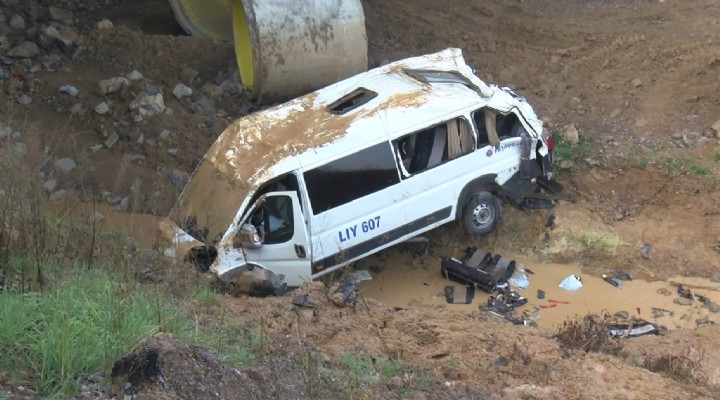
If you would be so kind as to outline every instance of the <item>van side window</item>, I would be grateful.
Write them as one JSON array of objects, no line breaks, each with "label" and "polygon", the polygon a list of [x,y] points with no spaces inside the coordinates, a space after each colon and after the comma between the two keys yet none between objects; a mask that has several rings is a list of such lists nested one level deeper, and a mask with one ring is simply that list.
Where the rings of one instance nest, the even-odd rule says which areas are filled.
[{"label": "van side window", "polygon": [[478,134],[478,140],[477,144],[478,148],[483,147],[490,144],[488,129],[485,118],[486,118],[485,111],[487,110],[495,114],[495,129],[500,140],[502,140],[513,137],[519,137],[522,125],[517,115],[512,112],[505,114],[499,112],[488,108],[482,108],[474,112],[473,118]]},{"label": "van side window", "polygon": [[467,154],[474,149],[474,138],[469,123],[463,118],[456,118],[440,125],[406,135],[394,141],[393,144],[399,159],[408,175],[412,175],[434,167],[448,160]]},{"label": "van side window", "polygon": [[397,168],[389,142],[383,142],[326,164],[304,173],[304,177],[311,205],[315,215],[334,208],[379,191],[398,183],[399,179]]},{"label": "van side window", "polygon": [[265,201],[253,214],[250,221],[256,228],[261,236],[263,244],[275,244],[284,243],[292,239],[294,235],[294,218],[293,214],[292,201],[289,196],[275,196],[268,197]]}]

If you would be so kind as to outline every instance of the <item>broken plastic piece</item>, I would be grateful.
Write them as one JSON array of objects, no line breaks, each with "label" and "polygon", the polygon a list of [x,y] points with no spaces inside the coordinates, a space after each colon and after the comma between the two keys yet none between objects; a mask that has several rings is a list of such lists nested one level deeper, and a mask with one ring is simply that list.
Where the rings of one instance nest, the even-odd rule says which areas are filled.
[{"label": "broken plastic piece", "polygon": [[549,299],[548,301],[549,303],[558,304],[570,304],[570,301],[564,300]]},{"label": "broken plastic piece", "polygon": [[571,291],[580,289],[582,286],[582,278],[577,275],[570,275],[562,280],[559,285],[560,288]]},{"label": "broken plastic piece", "polygon": [[609,325],[609,333],[615,337],[633,337],[651,334],[659,334],[660,330],[658,325],[642,320],[641,321],[619,324],[613,324]]},{"label": "broken plastic piece", "polygon": [[455,286],[449,285],[451,286],[445,286],[444,293],[447,303],[454,304],[471,304],[474,297],[474,286],[463,286],[457,291]]}]

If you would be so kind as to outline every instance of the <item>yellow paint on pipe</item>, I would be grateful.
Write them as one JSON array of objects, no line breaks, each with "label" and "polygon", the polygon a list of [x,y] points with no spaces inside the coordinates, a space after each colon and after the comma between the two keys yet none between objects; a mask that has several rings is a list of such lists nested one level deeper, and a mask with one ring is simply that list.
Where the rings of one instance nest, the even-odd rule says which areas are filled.
[{"label": "yellow paint on pipe", "polygon": [[241,0],[234,0],[233,9],[233,32],[236,58],[241,80],[246,89],[252,91],[255,82],[253,50],[248,22]]},{"label": "yellow paint on pipe", "polygon": [[233,40],[233,33],[231,11],[232,13],[232,0],[169,0],[172,9],[176,19],[186,32],[194,36],[227,41]]}]

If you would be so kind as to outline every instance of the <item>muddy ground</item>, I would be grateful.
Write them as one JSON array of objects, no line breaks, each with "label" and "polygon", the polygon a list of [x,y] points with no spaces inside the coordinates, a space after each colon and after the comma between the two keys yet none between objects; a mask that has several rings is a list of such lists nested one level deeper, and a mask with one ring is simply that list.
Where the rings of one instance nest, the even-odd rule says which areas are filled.
[{"label": "muddy ground", "polygon": [[[364,0],[371,66],[411,55],[459,46],[482,79],[507,85],[529,99],[550,130],[565,131],[572,124],[584,139],[562,158],[559,179],[566,187],[564,200],[557,202],[555,228],[546,228],[547,211],[517,211],[506,205],[504,219],[497,232],[480,240],[469,238],[453,225],[428,234],[437,252],[458,253],[471,244],[521,261],[532,270],[556,263],[592,278],[620,268],[656,290],[670,278],[696,278],[707,289],[720,282],[720,131],[720,64],[720,5],[710,0],[549,1]],[[104,203],[105,225],[119,224],[138,232],[138,242],[150,248],[155,244],[154,230],[146,227],[168,212],[185,180],[207,148],[231,121],[257,108],[241,96],[231,45],[183,36],[163,1],[0,1],[0,35],[1,120],[12,124],[2,146],[26,158],[54,205],[83,214],[93,196]],[[434,274],[437,254],[414,257],[400,247],[373,270],[373,280],[362,284],[363,301],[354,308],[340,308],[325,300],[323,288],[313,285],[300,289],[315,297],[320,309],[314,315],[296,311],[289,297],[270,299],[224,296],[221,305],[234,316],[276,334],[292,337],[326,357],[340,356],[347,349],[375,356],[398,357],[441,378],[439,385],[419,387],[404,375],[386,387],[369,390],[367,397],[464,398],[714,398],[720,381],[717,326],[697,323],[701,316],[717,322],[717,315],[695,303],[679,313],[668,335],[628,339],[618,356],[564,350],[552,336],[555,326],[519,327],[476,311],[484,296],[466,308],[448,307],[437,299],[443,284]],[[159,389],[168,398],[204,397],[228,372],[219,367],[201,381],[205,391],[195,392],[178,383],[175,387],[147,389],[146,398],[157,398]],[[692,361],[689,374],[654,373],[643,366],[651,356]],[[137,95],[163,93],[165,110],[155,116],[128,108]],[[332,392],[268,391],[267,386],[253,394],[262,397],[333,398]],[[135,71],[141,72],[115,93],[98,94],[98,82]],[[426,273],[433,282],[425,297],[418,295],[410,278]],[[250,379],[262,387],[274,365],[271,356]],[[24,40],[40,45],[26,56],[9,57]],[[50,24],[71,35],[61,41],[44,31]],[[194,91],[179,99],[171,92],[181,82]],[[55,163],[62,158],[72,158],[74,169]],[[75,87],[77,94],[58,91],[63,84]],[[385,297],[379,287],[405,295]],[[307,379],[296,382],[298,387],[315,388]],[[183,357],[168,359],[183,370]],[[109,109],[101,114],[95,109],[103,102]],[[640,254],[645,244],[651,247],[647,258]],[[376,267],[380,261],[371,257],[365,264]],[[233,398],[232,384],[222,396]],[[650,318],[646,306],[638,314]],[[592,304],[603,301],[601,290]],[[113,25],[96,26],[107,18]]]}]

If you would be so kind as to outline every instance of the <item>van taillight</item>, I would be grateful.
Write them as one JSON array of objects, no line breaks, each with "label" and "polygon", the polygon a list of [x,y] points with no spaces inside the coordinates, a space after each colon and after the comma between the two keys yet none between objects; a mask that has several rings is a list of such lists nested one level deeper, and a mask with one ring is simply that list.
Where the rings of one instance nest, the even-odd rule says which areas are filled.
[{"label": "van taillight", "polygon": [[545,138],[548,149],[548,151],[553,151],[554,146],[554,142],[553,138],[551,134],[548,134]]}]

